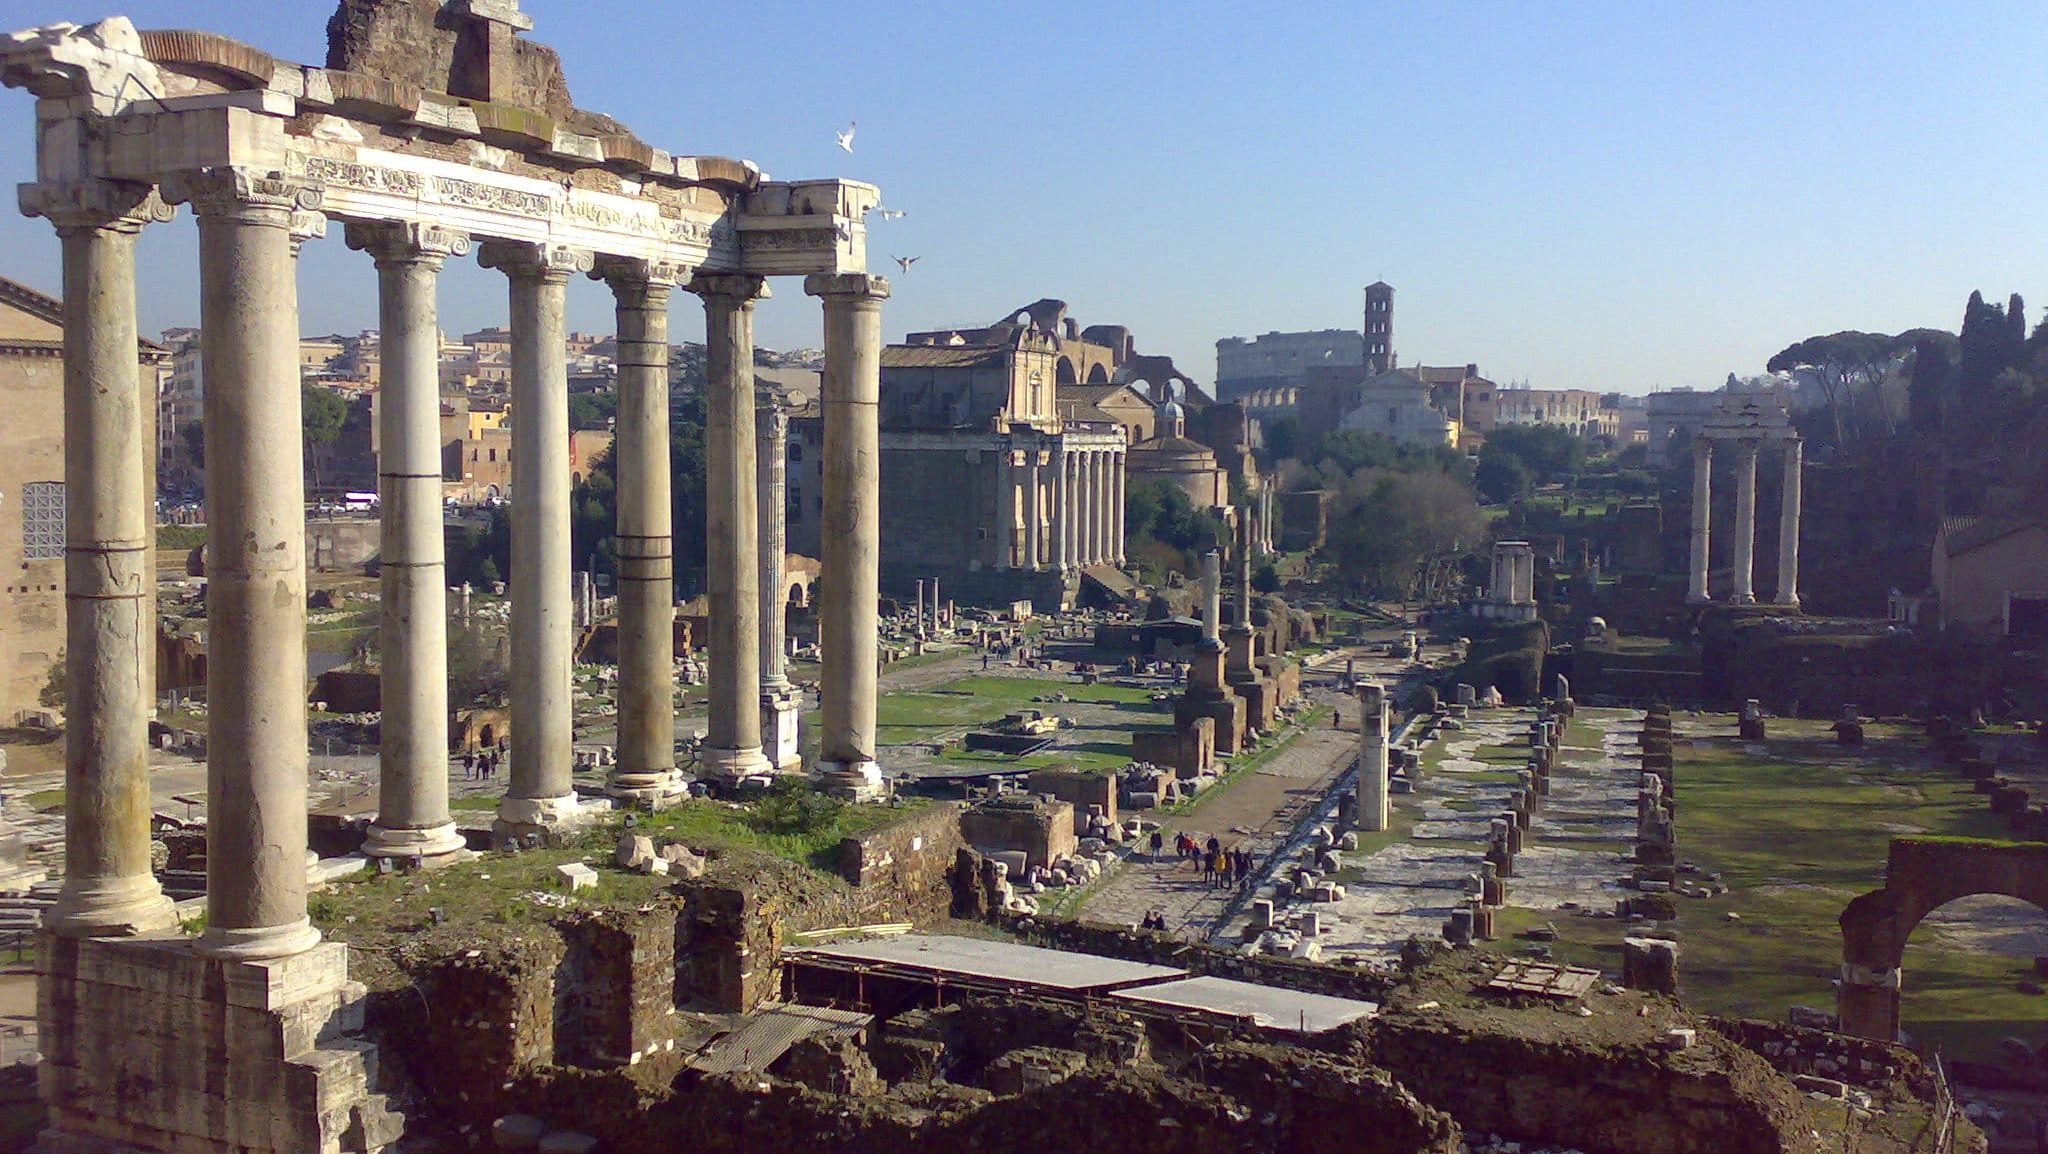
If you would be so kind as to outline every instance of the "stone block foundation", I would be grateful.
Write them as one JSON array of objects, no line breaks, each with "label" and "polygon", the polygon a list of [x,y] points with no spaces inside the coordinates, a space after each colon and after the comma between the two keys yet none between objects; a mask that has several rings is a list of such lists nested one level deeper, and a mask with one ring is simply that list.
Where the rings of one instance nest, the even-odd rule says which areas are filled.
[{"label": "stone block foundation", "polygon": [[347,946],[328,942],[287,958],[235,962],[205,957],[183,936],[75,940],[45,932],[39,950],[39,1030],[44,1049],[39,1087],[50,1116],[39,1147],[50,1154],[83,1154],[125,1146],[179,1154],[211,1154],[230,1149],[251,1154],[371,1154],[395,1142],[404,1123],[375,1092],[377,1048],[357,1037],[363,1022],[364,987],[347,979]]}]

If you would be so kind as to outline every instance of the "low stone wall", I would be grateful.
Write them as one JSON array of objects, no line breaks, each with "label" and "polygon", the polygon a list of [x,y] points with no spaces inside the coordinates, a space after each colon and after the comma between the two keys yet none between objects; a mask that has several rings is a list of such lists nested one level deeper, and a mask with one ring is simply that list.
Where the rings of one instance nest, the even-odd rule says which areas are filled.
[{"label": "low stone wall", "polygon": [[909,921],[922,922],[946,916],[951,898],[947,877],[956,853],[963,845],[960,820],[964,804],[942,801],[869,833],[843,840],[839,848],[839,875],[851,886],[872,890],[877,888],[894,892]]},{"label": "low stone wall", "polygon": [[1074,810],[1074,828],[1077,836],[1087,836],[1090,806],[1100,806],[1104,816],[1114,825],[1117,821],[1117,777],[1109,772],[1089,772],[1063,767],[1050,767],[1033,771],[1029,778],[1028,790],[1033,794],[1050,795],[1072,805]]},{"label": "low stone wall", "polygon": [[1782,1074],[1823,1077],[1862,1087],[1877,1088],[1902,1080],[1918,1095],[1932,1095],[1934,1078],[1916,1054],[1898,1044],[1764,1020],[1717,1018],[1705,1019],[1716,1032],[1762,1057]]}]

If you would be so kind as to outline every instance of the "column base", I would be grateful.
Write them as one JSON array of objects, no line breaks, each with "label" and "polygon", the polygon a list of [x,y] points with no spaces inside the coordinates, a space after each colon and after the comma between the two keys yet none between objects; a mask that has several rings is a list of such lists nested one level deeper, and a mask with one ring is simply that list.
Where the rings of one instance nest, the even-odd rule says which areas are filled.
[{"label": "column base", "polygon": [[173,928],[178,924],[174,905],[151,874],[96,883],[82,879],[66,879],[54,906],[44,914],[43,927],[66,937],[125,937]]},{"label": "column base", "polygon": [[564,831],[577,828],[591,820],[607,803],[587,806],[574,792],[545,798],[528,798],[506,797],[501,799],[492,829],[494,840],[501,844],[508,838],[538,835],[550,843]]},{"label": "column base", "polygon": [[192,945],[201,956],[228,961],[260,962],[287,958],[308,951],[321,944],[321,935],[307,917],[275,926],[247,928],[209,927]]},{"label": "column base", "polygon": [[382,1151],[402,1136],[406,1121],[376,1089],[378,1049],[358,1036],[365,1020],[365,987],[347,977],[347,947],[331,942],[283,959],[250,961],[209,957],[187,938],[161,935],[130,939],[75,940],[45,935],[38,953],[38,993],[43,1025],[40,1089],[50,1114],[37,1148],[64,1154],[113,1151],[236,1150],[259,1154],[323,1150]]},{"label": "column base", "polygon": [[792,687],[764,689],[760,701],[763,754],[775,772],[781,774],[801,772],[802,766],[799,738],[801,694]]},{"label": "column base", "polygon": [[883,800],[888,796],[888,788],[877,762],[870,760],[853,762],[821,761],[819,768],[819,784],[822,791],[841,800],[860,802],[871,802]]},{"label": "column base", "polygon": [[614,774],[607,782],[605,792],[609,797],[630,805],[659,806],[685,794],[688,788],[679,771],[671,767],[652,771],[627,771]]},{"label": "column base", "polygon": [[1742,605],[1748,605],[1758,603],[1753,593],[1742,593],[1738,592],[1730,596],[1729,601],[1731,604]]},{"label": "column base", "polygon": [[1713,599],[1709,594],[1691,594],[1689,593],[1685,603],[1692,605],[1702,605],[1712,603]]},{"label": "column base", "polygon": [[1788,596],[1780,595],[1773,603],[1780,608],[1797,609],[1801,606],[1801,599],[1796,595]]},{"label": "column base", "polygon": [[438,825],[417,829],[387,827],[372,823],[361,851],[367,857],[435,859],[466,851],[468,845],[451,820]]},{"label": "column base", "polygon": [[711,780],[726,783],[735,782],[747,777],[769,775],[774,772],[774,767],[759,746],[732,749],[706,748],[700,756],[701,776]]}]

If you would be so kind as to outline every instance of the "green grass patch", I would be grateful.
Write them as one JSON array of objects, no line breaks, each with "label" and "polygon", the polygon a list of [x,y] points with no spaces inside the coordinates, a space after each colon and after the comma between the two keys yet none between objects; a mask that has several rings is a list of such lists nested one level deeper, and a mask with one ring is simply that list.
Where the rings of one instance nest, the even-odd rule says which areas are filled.
[{"label": "green grass patch", "polygon": [[449,805],[451,811],[471,812],[486,811],[496,811],[500,799],[488,796],[464,796],[451,799]]},{"label": "green grass patch", "polygon": [[976,675],[962,678],[935,687],[935,691],[948,695],[963,694],[978,698],[1030,705],[1032,698],[1063,693],[1073,703],[1149,703],[1155,690],[1102,683],[1092,684],[1029,678],[1016,678]]},{"label": "green grass patch", "polygon": [[158,525],[156,535],[157,548],[189,550],[205,544],[207,533],[206,526],[182,525]]},{"label": "green grass patch", "polygon": [[795,781],[777,786],[767,797],[740,805],[704,799],[688,799],[639,819],[638,829],[649,836],[684,841],[700,848],[707,846],[751,849],[830,871],[836,864],[838,843],[846,837],[857,836],[893,822],[932,803],[922,799],[907,799],[899,805],[861,805],[839,802],[815,791],[807,782]]},{"label": "green grass patch", "polygon": [[1059,748],[1020,757],[989,751],[971,751],[949,746],[937,759],[948,764],[1028,769],[1068,767],[1084,771],[1108,771],[1120,768],[1132,761],[1128,747],[1115,752],[1074,747]]},{"label": "green grass patch", "polygon": [[[1706,901],[1681,900],[1682,990],[1689,1003],[1711,1012],[1780,1019],[1794,1003],[1831,1010],[1842,949],[1838,919],[1848,900],[1883,885],[1889,844],[1895,836],[2001,841],[2002,824],[1964,780],[1923,762],[1917,745],[1875,726],[1864,754],[1838,750],[1822,725],[1780,722],[1762,757],[1752,757],[1737,744],[1721,742],[1679,750],[1675,776],[1680,854],[1721,875],[1730,894]],[[1991,1058],[2000,1037],[2037,1035],[2048,1016],[2048,998],[2018,993],[2014,984],[2030,967],[2029,960],[1950,950],[1923,931],[1907,951],[1903,1012],[1906,1030],[1923,1040],[1942,1040],[1957,1057]]]},{"label": "green grass patch", "polygon": [[67,794],[64,788],[55,788],[31,792],[27,798],[29,804],[37,813],[49,813],[61,811],[65,806]]}]

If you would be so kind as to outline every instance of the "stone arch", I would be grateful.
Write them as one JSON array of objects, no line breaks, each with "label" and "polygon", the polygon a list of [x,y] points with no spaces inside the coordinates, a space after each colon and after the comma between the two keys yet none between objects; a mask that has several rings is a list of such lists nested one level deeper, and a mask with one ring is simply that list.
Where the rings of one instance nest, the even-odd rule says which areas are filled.
[{"label": "stone arch", "polygon": [[807,586],[801,582],[793,582],[789,588],[786,604],[790,606],[801,607],[807,605]]},{"label": "stone arch", "polygon": [[1078,384],[1078,380],[1076,368],[1074,362],[1070,357],[1063,356],[1058,359],[1056,366],[1056,384],[1062,386]]},{"label": "stone arch", "polygon": [[1111,383],[1108,371],[1102,363],[1098,362],[1090,368],[1087,378],[1087,385],[1103,385]]},{"label": "stone arch", "polygon": [[1885,886],[1851,900],[1838,920],[1843,934],[1843,959],[1837,1009],[1842,1032],[1891,1041],[1897,1039],[1901,1016],[1903,955],[1909,936],[1927,914],[1959,898],[1984,894],[2016,898],[2048,913],[2048,843],[1897,838],[1891,841]]}]

